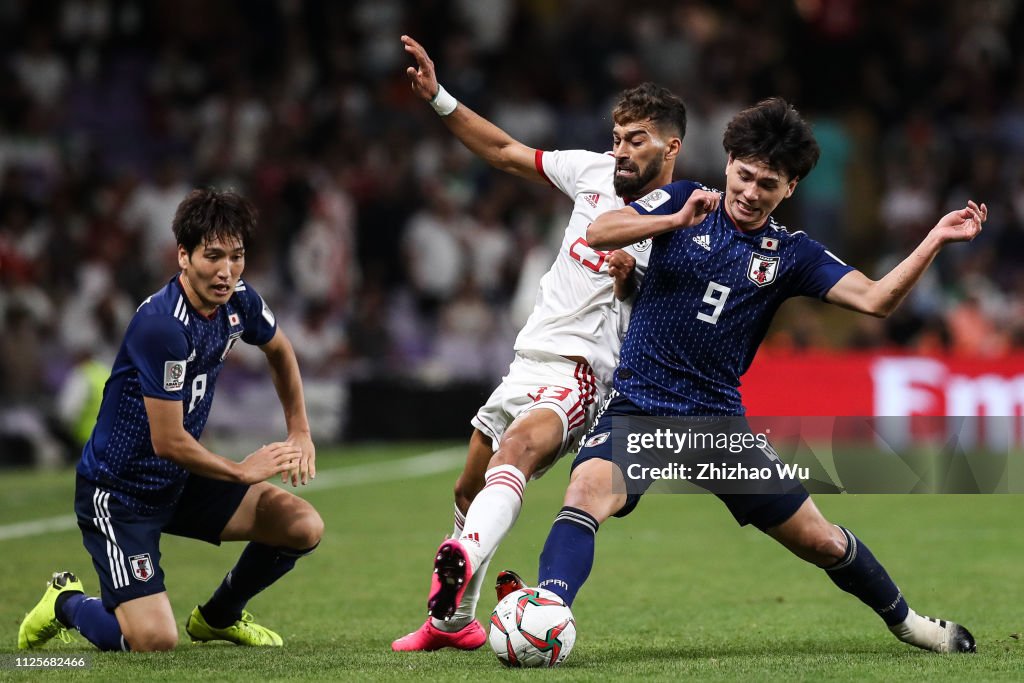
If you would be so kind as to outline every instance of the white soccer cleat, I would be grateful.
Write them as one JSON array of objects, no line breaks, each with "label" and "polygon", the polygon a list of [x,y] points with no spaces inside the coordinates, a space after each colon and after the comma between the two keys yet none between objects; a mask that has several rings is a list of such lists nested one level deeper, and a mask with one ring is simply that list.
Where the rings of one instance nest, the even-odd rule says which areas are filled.
[{"label": "white soccer cleat", "polygon": [[966,628],[954,622],[918,615],[911,609],[905,621],[889,629],[902,641],[917,647],[939,653],[977,653],[975,638]]}]

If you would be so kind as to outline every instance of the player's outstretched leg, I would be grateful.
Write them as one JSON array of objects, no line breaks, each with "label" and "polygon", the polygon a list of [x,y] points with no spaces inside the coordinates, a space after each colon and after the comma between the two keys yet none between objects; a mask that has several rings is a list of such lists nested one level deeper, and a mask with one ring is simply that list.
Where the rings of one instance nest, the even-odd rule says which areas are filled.
[{"label": "player's outstretched leg", "polygon": [[83,585],[72,572],[64,571],[54,572],[52,577],[47,583],[46,589],[41,599],[26,615],[20,625],[18,636],[18,649],[32,649],[41,647],[55,637],[65,642],[72,642],[66,625],[58,619],[56,601],[62,595],[69,596],[75,594],[81,595],[84,591]]},{"label": "player's outstretched leg", "polygon": [[284,642],[279,634],[265,627],[255,623],[252,615],[247,610],[242,610],[240,617],[225,627],[214,627],[209,624],[197,605],[192,611],[186,623],[186,631],[194,644],[218,640],[226,641],[245,646],[281,647]]},{"label": "player's outstretched leg", "polygon": [[899,589],[865,544],[846,528],[836,526],[846,536],[846,552],[839,562],[825,569],[830,579],[843,590],[854,595],[873,608],[885,622],[893,634],[902,641],[920,648],[940,653],[977,652],[974,637],[965,627],[950,621],[921,616],[910,609]]},{"label": "player's outstretched leg", "polygon": [[769,534],[798,556],[823,568],[828,576],[840,589],[853,595],[873,609],[899,639],[920,648],[942,653],[976,651],[975,641],[967,629],[950,621],[931,619],[917,615],[909,606],[900,590],[867,546],[850,531],[837,525],[832,525],[824,518],[810,499],[805,499],[797,511],[784,522],[766,530]]}]

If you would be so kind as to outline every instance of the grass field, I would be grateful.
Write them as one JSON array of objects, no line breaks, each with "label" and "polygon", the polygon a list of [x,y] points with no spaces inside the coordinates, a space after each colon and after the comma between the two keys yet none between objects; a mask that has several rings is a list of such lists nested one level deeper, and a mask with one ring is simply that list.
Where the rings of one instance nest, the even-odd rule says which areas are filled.
[{"label": "grass field", "polygon": [[[599,533],[595,569],[574,606],[580,639],[564,667],[547,671],[504,671],[487,647],[475,652],[391,653],[389,642],[422,623],[433,550],[450,528],[450,491],[463,451],[446,443],[323,450],[317,484],[302,493],[320,510],[328,528],[319,550],[249,605],[259,620],[283,634],[284,650],[250,650],[227,645],[192,646],[183,632],[178,650],[160,655],[97,653],[79,636],[75,645],[52,644],[42,653],[91,655],[88,671],[13,671],[17,626],[55,569],[72,568],[94,592],[98,583],[77,531],[57,519],[55,530],[18,538],[13,524],[71,514],[73,472],[0,474],[0,680],[91,679],[95,680],[216,681],[290,679],[357,680],[429,679],[436,680],[601,680],[634,679],[769,680],[867,679],[902,680],[1020,680],[1024,672],[1024,580],[1024,541],[1021,496],[821,496],[816,501],[828,517],[853,529],[883,561],[917,611],[968,624],[978,640],[978,656],[936,656],[899,644],[867,608],[834,587],[821,571],[799,562],[757,531],[738,528],[715,498],[701,495],[650,495],[628,519],[610,521]],[[162,546],[168,590],[180,624],[194,604],[204,601],[234,561],[241,545],[215,547],[167,536]],[[507,566],[534,580],[538,554],[565,487],[568,462],[528,488],[523,514],[491,565],[490,575]],[[485,619],[496,600],[488,588],[480,602]]]}]

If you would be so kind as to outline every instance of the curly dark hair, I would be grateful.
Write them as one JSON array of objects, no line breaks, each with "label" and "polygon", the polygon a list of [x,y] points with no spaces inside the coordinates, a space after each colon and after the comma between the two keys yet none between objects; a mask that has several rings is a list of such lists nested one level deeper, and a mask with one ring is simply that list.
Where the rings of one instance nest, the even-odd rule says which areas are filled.
[{"label": "curly dark hair", "polygon": [[178,205],[172,224],[172,228],[178,245],[182,246],[190,255],[196,247],[217,240],[225,241],[236,240],[241,242],[244,248],[248,246],[258,219],[258,212],[250,201],[231,190],[221,191],[211,188],[193,189]]},{"label": "curly dark hair", "polygon": [[649,119],[664,133],[675,133],[681,139],[685,136],[687,119],[685,105],[681,99],[666,88],[650,82],[645,83],[622,92],[612,111],[613,121],[617,124],[625,124]]},{"label": "curly dark hair", "polygon": [[820,149],[815,139],[810,125],[804,120],[796,109],[780,97],[773,97],[762,101],[738,113],[728,124],[723,139],[724,150],[734,159],[755,160],[764,162],[771,168],[782,172],[790,179],[801,179],[807,176],[816,164],[820,155]]}]

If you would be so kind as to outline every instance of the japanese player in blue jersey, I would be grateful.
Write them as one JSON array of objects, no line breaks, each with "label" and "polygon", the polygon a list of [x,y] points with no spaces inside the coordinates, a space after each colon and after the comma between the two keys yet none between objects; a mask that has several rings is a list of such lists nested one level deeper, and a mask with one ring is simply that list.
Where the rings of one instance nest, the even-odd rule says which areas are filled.
[{"label": "japanese player in blue jersey", "polygon": [[[241,279],[246,249],[258,219],[252,203],[233,192],[193,190],[179,205],[172,226],[177,242],[179,272],[160,290],[142,302],[127,329],[105,390],[97,421],[77,468],[75,508],[84,542],[99,576],[101,599],[86,596],[81,582],[72,572],[55,572],[41,601],[26,615],[19,631],[19,649],[39,647],[73,627],[101,650],[155,651],[172,649],[178,642],[178,630],[166,591],[159,542],[164,533],[194,538],[218,545],[223,541],[249,541],[236,564],[206,603],[192,610],[185,627],[192,641],[224,640],[244,645],[281,646],[280,635],[256,623],[244,608],[249,600],[293,568],[299,558],[315,549],[324,526],[316,510],[304,500],[264,480],[278,474],[295,487],[315,476],[315,452],[305,411],[302,385],[294,350],[271,311],[251,285]],[[238,463],[209,451],[198,441],[208,418],[216,382],[227,355],[238,341],[258,345],[265,354],[286,421],[287,440],[263,446]]]},{"label": "japanese player in blue jersey", "polygon": [[[722,140],[728,156],[724,194],[688,181],[677,181],[623,208],[603,214],[589,227],[588,242],[599,250],[649,238],[654,239],[648,270],[637,299],[616,372],[613,395],[576,458],[562,511],[557,516],[540,557],[539,585],[558,593],[570,605],[592,569],[596,529],[610,516],[626,516],[639,502],[640,492],[626,493],[615,481],[625,476],[612,461],[611,419],[623,416],[743,416],[738,387],[780,303],[790,296],[806,295],[874,316],[885,316],[896,308],[945,244],[973,240],[988,215],[986,205],[973,203],[943,216],[913,253],[877,282],[846,264],[804,233],[786,231],[770,215],[815,165],[820,151],[809,126],[787,102],[773,97],[735,115]],[[975,652],[975,642],[968,630],[952,622],[920,616],[910,609],[903,594],[865,544],[851,532],[826,520],[800,483],[794,482],[769,494],[716,493],[741,525],[753,524],[802,559],[821,567],[835,584],[875,610],[896,637],[912,645],[937,652]],[[775,452],[754,447],[744,456],[769,461]]]}]

